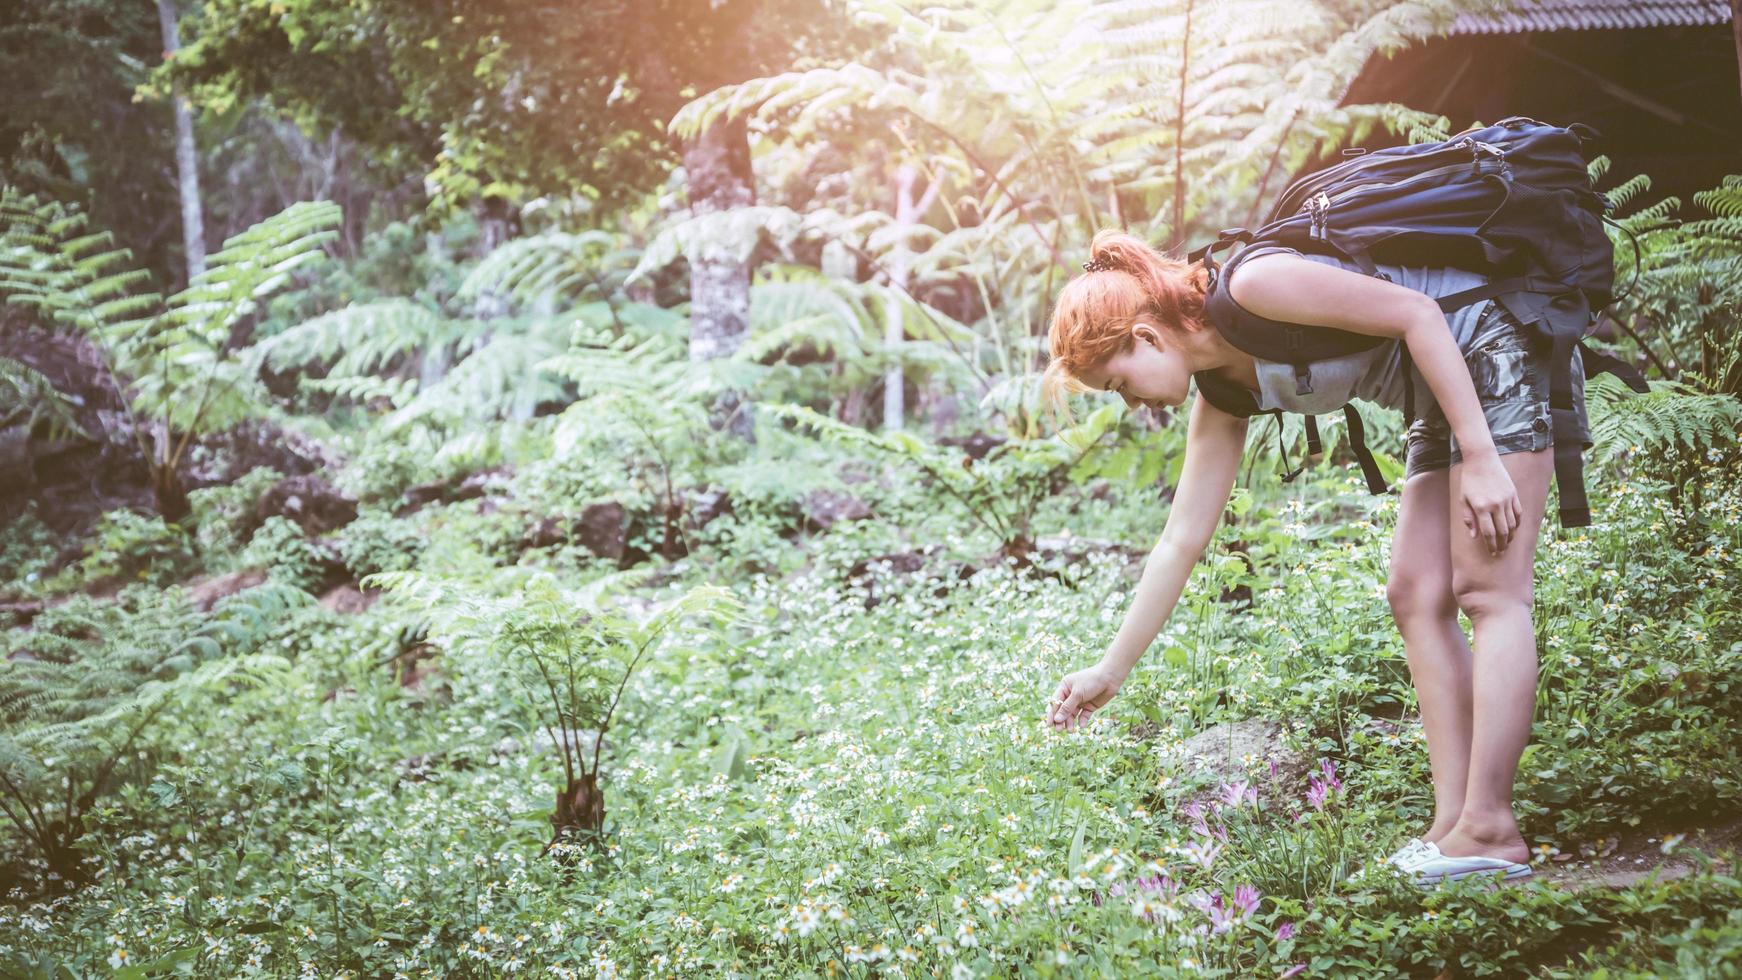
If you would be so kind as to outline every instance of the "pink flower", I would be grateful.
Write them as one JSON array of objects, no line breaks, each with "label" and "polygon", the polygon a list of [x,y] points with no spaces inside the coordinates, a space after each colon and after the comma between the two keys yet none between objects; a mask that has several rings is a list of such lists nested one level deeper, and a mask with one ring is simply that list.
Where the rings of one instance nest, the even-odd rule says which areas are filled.
[{"label": "pink flower", "polygon": [[1210,921],[1212,933],[1219,935],[1227,932],[1242,919],[1236,911],[1225,906],[1219,893],[1214,897],[1210,907],[1206,911]]},{"label": "pink flower", "polygon": [[1295,933],[1295,924],[1292,922],[1286,922],[1277,929],[1275,937],[1276,942],[1280,942],[1291,939]]},{"label": "pink flower", "polygon": [[1279,976],[1278,980],[1287,980],[1305,971],[1307,965],[1303,963],[1301,964],[1295,964]]},{"label": "pink flower", "polygon": [[1215,844],[1207,840],[1196,841],[1184,849],[1188,857],[1206,871],[1210,869],[1215,859],[1223,848],[1222,844]]},{"label": "pink flower", "polygon": [[1236,907],[1242,911],[1242,918],[1250,917],[1256,910],[1261,898],[1261,892],[1252,885],[1241,885],[1236,888],[1233,901]]},{"label": "pink flower", "polygon": [[1165,874],[1145,877],[1140,877],[1135,880],[1139,887],[1155,894],[1166,900],[1171,900],[1178,892],[1180,886]]},{"label": "pink flower", "polygon": [[1325,777],[1325,781],[1331,790],[1340,790],[1342,785],[1335,775],[1335,765],[1329,760],[1321,760],[1320,768]]},{"label": "pink flower", "polygon": [[1327,796],[1331,789],[1316,777],[1309,777],[1309,784],[1306,799],[1315,810],[1323,808]]},{"label": "pink flower", "polygon": [[1225,933],[1251,916],[1257,905],[1260,895],[1256,888],[1243,884],[1237,888],[1231,905],[1225,900],[1220,892],[1208,893],[1202,890],[1197,890],[1186,896],[1188,902],[1206,914],[1209,920],[1211,933],[1219,935]]}]

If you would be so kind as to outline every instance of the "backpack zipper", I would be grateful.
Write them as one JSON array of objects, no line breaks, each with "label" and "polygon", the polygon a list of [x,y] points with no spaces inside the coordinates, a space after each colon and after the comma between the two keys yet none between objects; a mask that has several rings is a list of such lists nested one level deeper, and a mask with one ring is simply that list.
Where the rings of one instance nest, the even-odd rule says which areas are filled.
[{"label": "backpack zipper", "polygon": [[1438,167],[1415,174],[1404,180],[1395,182],[1381,181],[1370,181],[1343,188],[1336,196],[1328,196],[1322,191],[1315,197],[1309,198],[1296,213],[1309,213],[1309,239],[1325,240],[1328,227],[1328,211],[1332,205],[1358,192],[1374,186],[1402,186],[1419,180],[1452,172],[1463,168],[1466,164],[1459,162]]},{"label": "backpack zipper", "polygon": [[[1303,197],[1309,198],[1315,193],[1324,193],[1318,189],[1345,174],[1357,171],[1375,159],[1372,153],[1314,174],[1307,183],[1296,189],[1295,196],[1279,204],[1275,214],[1289,215],[1298,214],[1304,206]],[[1434,153],[1455,154],[1461,158],[1464,150],[1472,153],[1472,165],[1478,162],[1482,152],[1488,152],[1504,163],[1506,152],[1495,146],[1466,136],[1446,144]],[[1409,180],[1432,174],[1448,172],[1455,166],[1462,166],[1458,164],[1446,165],[1412,176]],[[1332,201],[1339,200],[1351,190],[1386,182],[1371,181],[1340,192]]]}]

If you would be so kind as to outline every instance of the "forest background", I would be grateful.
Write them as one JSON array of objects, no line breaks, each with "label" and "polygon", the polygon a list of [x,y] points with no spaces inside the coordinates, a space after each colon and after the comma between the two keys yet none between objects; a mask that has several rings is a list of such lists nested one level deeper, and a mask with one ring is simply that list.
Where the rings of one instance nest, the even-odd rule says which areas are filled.
[{"label": "forest background", "polygon": [[[1444,138],[1472,124],[1398,104],[1339,104],[1367,57],[1433,36],[1485,2],[690,2],[0,1],[0,454],[1,955],[8,975],[1175,975],[1735,975],[1742,970],[1742,890],[1733,869],[1742,785],[1739,590],[1742,174],[1682,202],[1599,156],[1590,174],[1613,210],[1617,268],[1639,277],[1594,339],[1653,379],[1649,395],[1592,380],[1591,529],[1544,528],[1536,607],[1542,671],[1537,726],[1519,774],[1519,811],[1544,873],[1528,887],[1417,892],[1404,883],[1343,881],[1432,810],[1419,718],[1383,588],[1396,497],[1366,495],[1336,424],[1323,462],[1286,484],[1278,476],[1304,443],[1299,420],[1254,426],[1234,500],[1180,607],[1107,716],[1068,739],[1043,729],[1040,708],[1057,677],[1099,656],[1167,511],[1185,443],[1179,420],[1088,397],[1067,430],[1036,411],[1047,308],[1099,227],[1120,226],[1177,253],[1260,218],[1289,177],[1380,131],[1400,143]],[[1389,482],[1401,479],[1399,420],[1371,412],[1368,439]]]}]

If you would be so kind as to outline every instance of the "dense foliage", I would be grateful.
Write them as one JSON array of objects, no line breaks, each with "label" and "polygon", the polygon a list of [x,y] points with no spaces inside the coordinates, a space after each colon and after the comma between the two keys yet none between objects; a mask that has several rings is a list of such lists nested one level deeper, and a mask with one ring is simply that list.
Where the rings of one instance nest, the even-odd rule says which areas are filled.
[{"label": "dense foliage", "polygon": [[[403,208],[347,213],[334,193],[234,210],[206,271],[175,292],[67,175],[79,152],[41,106],[0,192],[0,464],[32,479],[0,501],[0,972],[8,976],[1151,976],[1742,975],[1742,886],[1734,861],[1742,799],[1742,427],[1740,175],[1692,200],[1645,202],[1646,174],[1607,188],[1626,299],[1610,311],[1615,351],[1648,371],[1650,394],[1592,381],[1591,528],[1543,527],[1533,602],[1541,678],[1515,805],[1539,875],[1519,887],[1418,889],[1387,873],[1347,880],[1431,818],[1434,802],[1416,695],[1385,594],[1398,497],[1368,495],[1333,424],[1326,461],[1284,484],[1270,425],[1254,425],[1233,498],[1175,613],[1110,708],[1068,736],[1041,722],[1053,685],[1106,648],[1181,478],[1184,425],[1091,395],[1063,431],[1037,411],[1034,384],[1046,307],[1096,227],[1119,224],[1175,246],[1257,213],[1290,171],[1383,127],[1400,141],[1439,137],[1463,124],[1404,106],[1336,104],[1364,57],[1442,28],[1468,3],[849,3],[789,40],[815,61],[742,33],[739,4],[604,5],[591,27],[564,5],[210,1],[186,9],[187,57],[160,71],[129,64],[102,87],[186,85],[237,129],[242,160],[271,132],[324,132],[335,156],[298,171],[311,182],[359,146],[382,168],[432,182]],[[755,135],[756,204],[701,212],[683,202],[670,146],[734,111]],[[747,262],[745,343],[723,357],[698,357],[684,272],[707,253]],[[15,28],[133,50],[145,27],[96,0],[64,0]],[[1402,475],[1398,422],[1373,412],[1368,437],[1389,480]],[[744,393],[748,427],[717,416],[726,391]],[[132,498],[86,492],[100,478],[137,483]],[[592,43],[602,23],[650,45]],[[485,230],[507,208],[517,235]]]}]

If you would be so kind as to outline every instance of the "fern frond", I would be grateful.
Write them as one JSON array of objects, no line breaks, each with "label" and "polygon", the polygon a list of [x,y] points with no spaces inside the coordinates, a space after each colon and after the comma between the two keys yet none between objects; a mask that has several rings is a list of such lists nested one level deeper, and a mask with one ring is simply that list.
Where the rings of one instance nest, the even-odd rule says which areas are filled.
[{"label": "fern frond", "polygon": [[61,440],[76,436],[88,439],[93,438],[78,422],[74,413],[75,398],[61,392],[40,372],[14,359],[0,356],[0,427],[22,425],[30,430],[38,421],[47,422],[48,439]]}]

